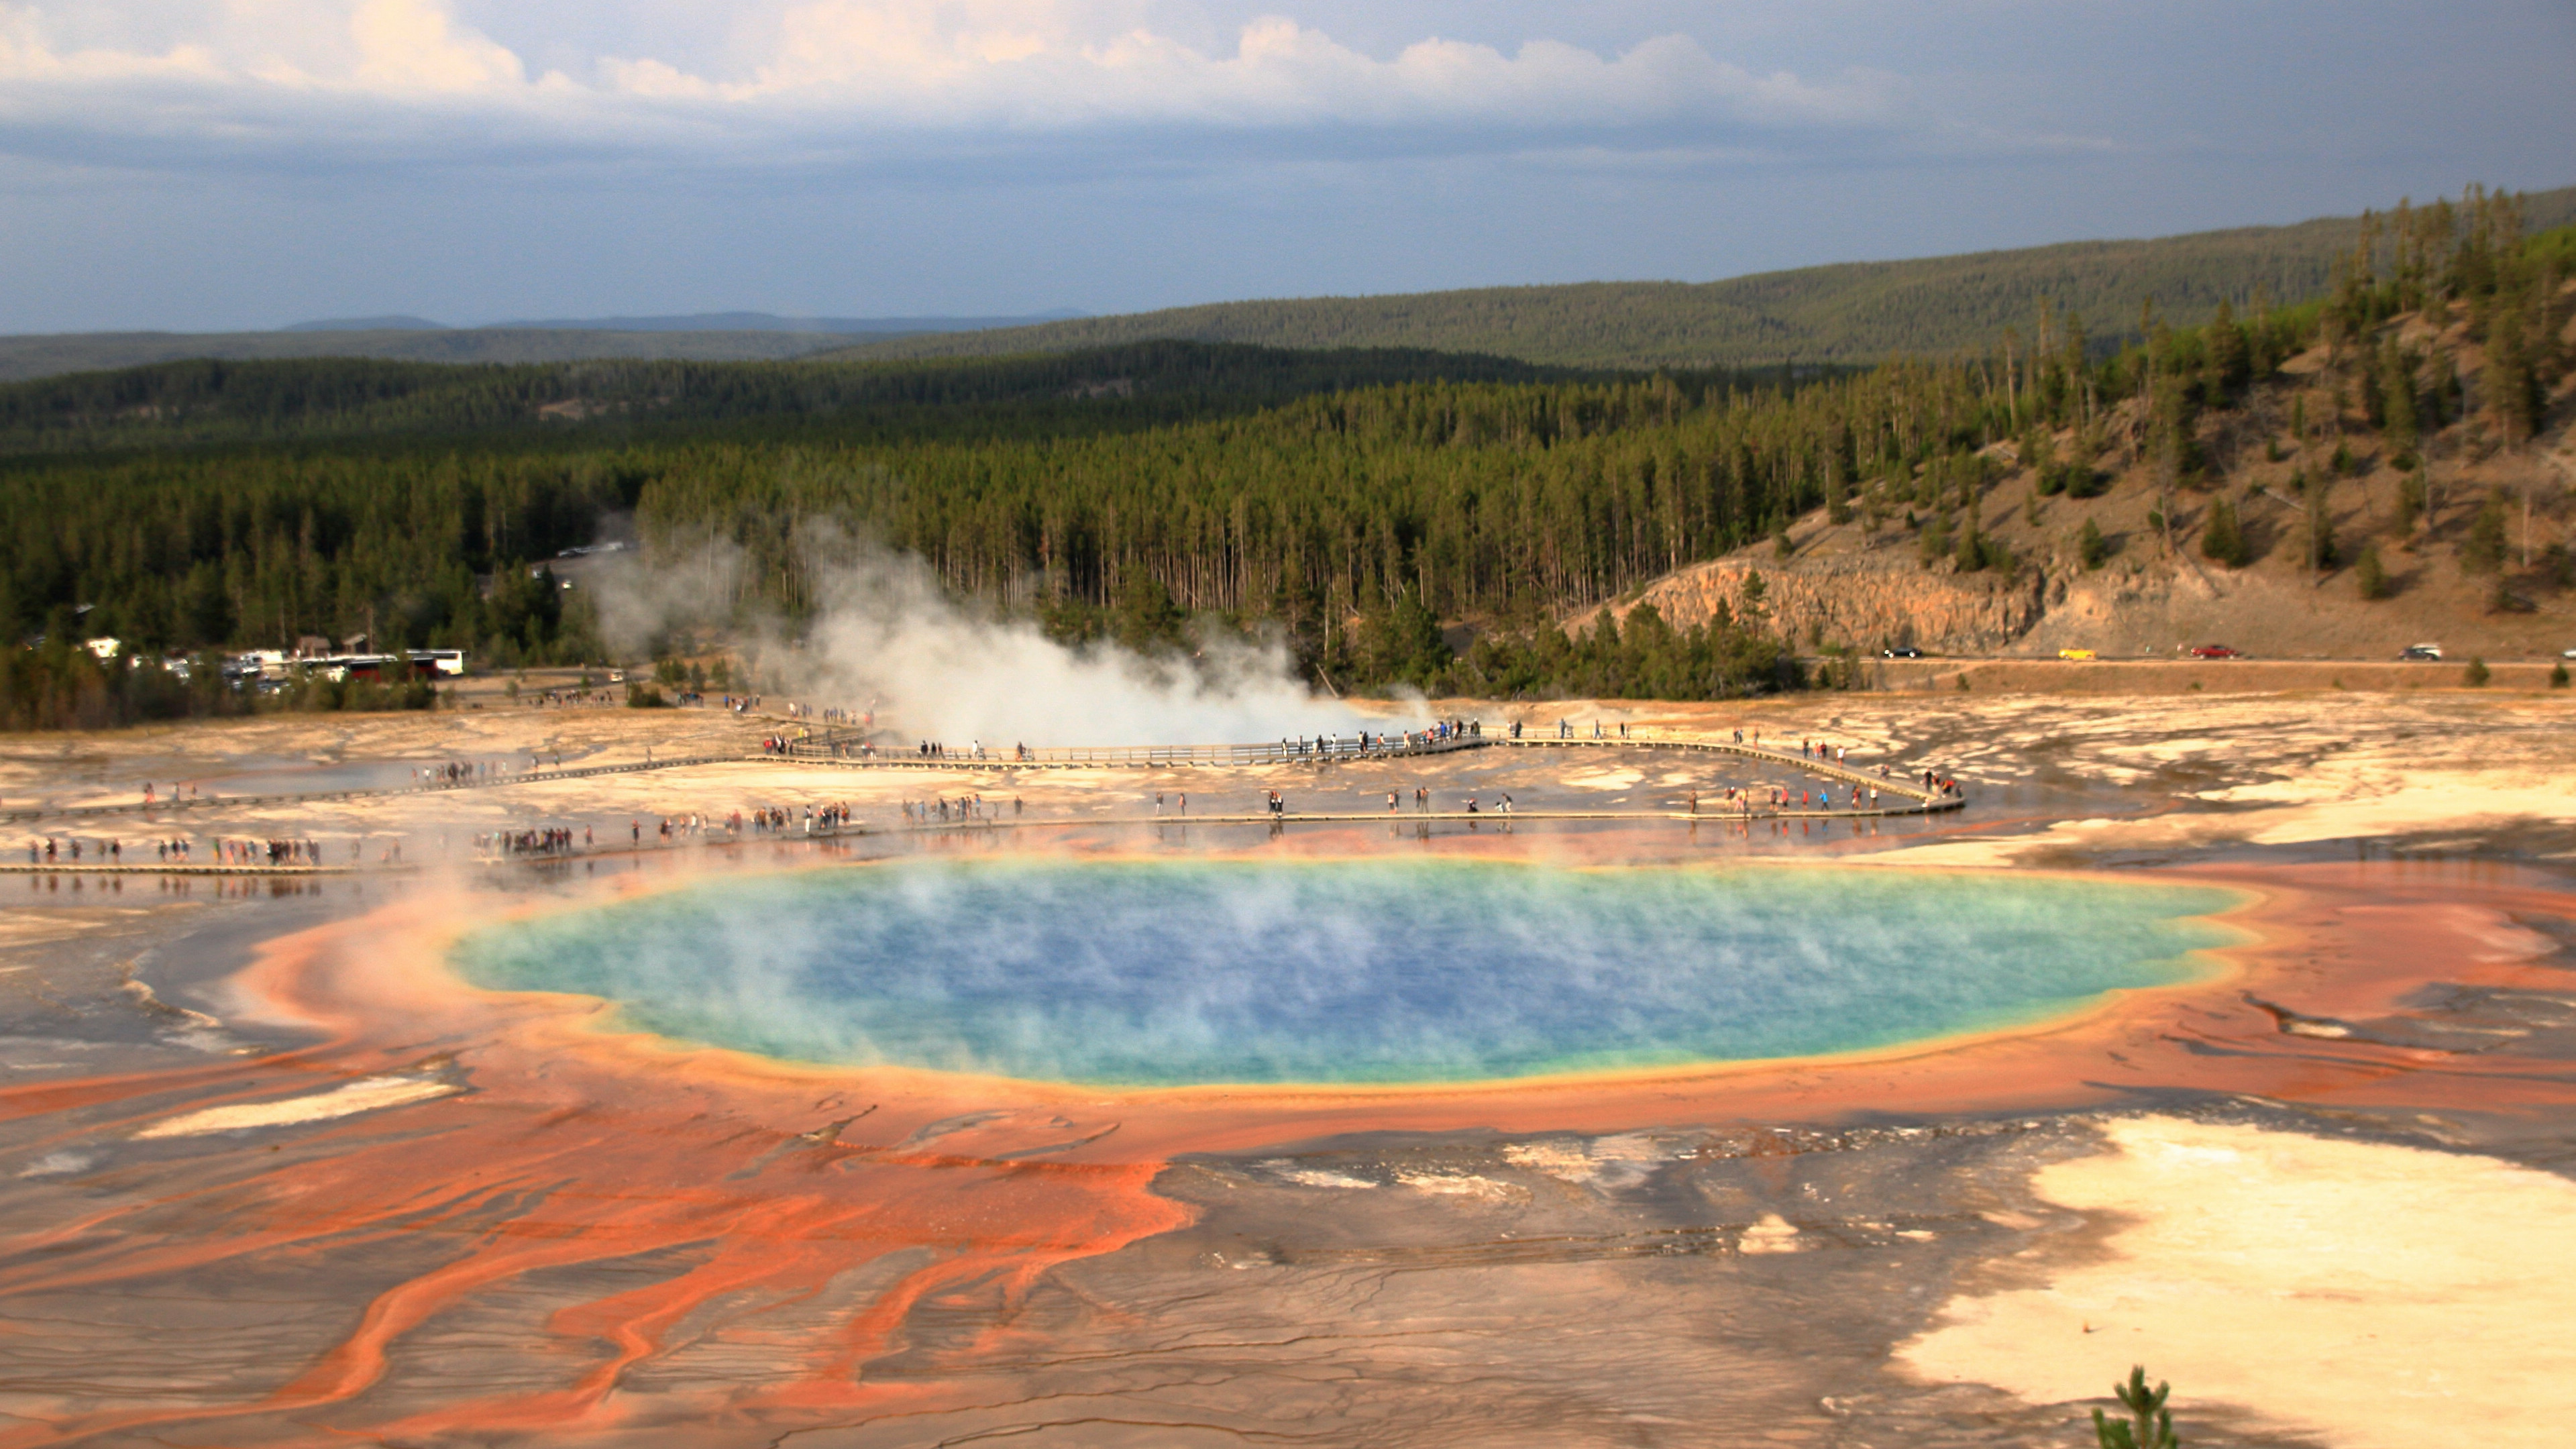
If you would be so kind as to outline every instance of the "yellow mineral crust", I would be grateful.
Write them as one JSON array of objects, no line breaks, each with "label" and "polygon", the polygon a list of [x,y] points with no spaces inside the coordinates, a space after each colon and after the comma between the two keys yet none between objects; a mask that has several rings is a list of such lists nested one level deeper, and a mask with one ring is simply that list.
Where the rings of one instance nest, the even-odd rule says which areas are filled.
[{"label": "yellow mineral crust", "polygon": [[2354,1449],[2414,1449],[2437,1444],[2473,1444],[2489,1449],[2561,1444],[2576,1403],[2576,1348],[2563,1329],[2576,1321],[2576,1182],[2495,1159],[2149,1116],[2105,1125],[2112,1152],[2044,1167],[2032,1183],[2039,1196],[2110,1225],[2102,1256],[2053,1273],[2045,1285],[1952,1300],[1938,1327],[1900,1347],[1899,1360],[1929,1379],[1990,1383],[2037,1402],[2107,1399],[2111,1381],[2136,1362],[2170,1383],[2183,1428],[2195,1406],[2223,1406]]}]

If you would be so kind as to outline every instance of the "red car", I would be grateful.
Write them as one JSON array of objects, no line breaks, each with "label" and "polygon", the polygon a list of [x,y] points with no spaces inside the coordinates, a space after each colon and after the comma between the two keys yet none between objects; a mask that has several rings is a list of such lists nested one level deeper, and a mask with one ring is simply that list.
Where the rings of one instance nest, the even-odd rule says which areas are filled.
[{"label": "red car", "polygon": [[2227,659],[2244,657],[2240,651],[2221,644],[2209,644],[2193,648],[2190,652],[2193,657],[2203,659]]}]

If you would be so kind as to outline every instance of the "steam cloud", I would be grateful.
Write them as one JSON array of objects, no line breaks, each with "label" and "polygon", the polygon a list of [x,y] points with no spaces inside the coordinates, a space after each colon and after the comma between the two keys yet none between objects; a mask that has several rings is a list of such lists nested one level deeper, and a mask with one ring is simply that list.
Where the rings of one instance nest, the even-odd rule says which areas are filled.
[{"label": "steam cloud", "polygon": [[[1073,648],[1050,639],[1031,621],[1003,617],[950,596],[920,559],[818,535],[805,540],[804,557],[821,607],[800,641],[769,625],[745,630],[740,648],[762,677],[786,680],[795,698],[817,705],[874,711],[878,727],[905,736],[987,746],[1242,743],[1382,728],[1381,720],[1316,695],[1295,677],[1286,647],[1218,632],[1203,633],[1189,659],[1156,659],[1104,642]],[[595,594],[605,641],[631,656],[667,629],[724,619],[740,594],[741,556],[730,544],[710,544],[604,578]]]}]

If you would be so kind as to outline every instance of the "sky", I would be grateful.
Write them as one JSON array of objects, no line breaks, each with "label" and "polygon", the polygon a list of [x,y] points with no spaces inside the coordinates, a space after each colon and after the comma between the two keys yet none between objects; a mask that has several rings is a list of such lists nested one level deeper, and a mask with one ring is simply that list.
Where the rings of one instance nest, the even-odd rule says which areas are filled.
[{"label": "sky", "polygon": [[1559,0],[0,0],[0,332],[259,329],[312,318],[411,313],[450,322],[730,310],[837,316],[1129,311],[1207,301],[1606,279],[1703,280],[1792,266],[2293,221],[2487,185],[2529,189],[2576,183],[2576,0],[2466,0],[2430,7],[2363,0]]}]

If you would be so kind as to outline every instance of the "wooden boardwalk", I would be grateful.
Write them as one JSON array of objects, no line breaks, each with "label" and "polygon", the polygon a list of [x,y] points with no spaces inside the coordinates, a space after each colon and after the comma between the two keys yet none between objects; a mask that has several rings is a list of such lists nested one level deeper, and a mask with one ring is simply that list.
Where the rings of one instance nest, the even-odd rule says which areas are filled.
[{"label": "wooden boardwalk", "polygon": [[[411,797],[664,770],[744,763],[821,765],[853,769],[1007,773],[1028,770],[1233,768],[1316,766],[1431,757],[1483,749],[1662,750],[1724,755],[1774,765],[1912,800],[1914,806],[1859,814],[1921,813],[1962,808],[1964,797],[1931,789],[1912,778],[1886,776],[1820,758],[1724,739],[1685,736],[1553,738],[1464,735],[1415,743],[1402,736],[1377,738],[1364,748],[1354,739],[1254,745],[1077,747],[1029,751],[1025,757],[960,757],[845,753],[846,746],[798,740],[782,751],[705,755],[528,771],[423,784],[316,792],[194,796],[160,801],[0,809],[0,823],[108,818],[244,806],[291,805]],[[1579,812],[1557,816],[1526,810],[1519,818],[1593,818]],[[1779,809],[1759,809],[1752,819],[1780,815]]]},{"label": "wooden boardwalk", "polygon": [[1227,827],[1381,823],[1392,825],[1447,823],[1509,826],[1519,822],[1658,822],[1745,828],[1765,822],[1859,822],[1925,816],[1957,805],[1910,805],[1872,809],[1763,808],[1749,814],[1734,810],[1581,810],[1318,812],[1009,817],[909,823],[890,827],[857,826],[809,835],[793,831],[648,844],[518,855],[475,855],[450,863],[406,862],[342,865],[45,862],[0,862],[0,876],[351,877],[419,876],[449,869],[486,871],[509,868],[536,868],[615,859],[674,857],[715,851],[732,852],[758,846],[797,847],[859,840],[1078,828]]},{"label": "wooden boardwalk", "polygon": [[1483,749],[1560,749],[1671,750],[1732,756],[1794,769],[1814,776],[1866,786],[1939,808],[1959,808],[1961,798],[1929,788],[1911,777],[1891,777],[1817,757],[1726,739],[1678,735],[1587,738],[1489,735],[1465,735],[1418,745],[1378,742],[1363,747],[1356,741],[1320,741],[1297,745],[1190,746],[1044,750],[1006,757],[923,757],[912,753],[863,755],[849,754],[846,743],[791,742],[784,757],[801,762],[870,769],[1000,771],[1123,768],[1209,768],[1318,765],[1412,758]]},{"label": "wooden boardwalk", "polygon": [[27,820],[115,816],[251,805],[296,804],[429,795],[676,768],[780,759],[772,754],[724,754],[687,756],[605,765],[545,769],[422,784],[313,792],[194,796],[152,801],[43,808],[16,807],[0,811],[0,823]]}]

